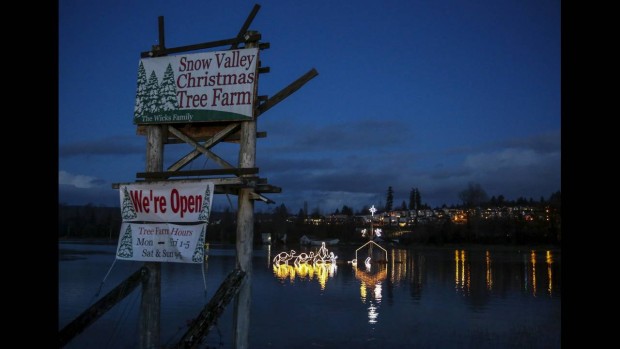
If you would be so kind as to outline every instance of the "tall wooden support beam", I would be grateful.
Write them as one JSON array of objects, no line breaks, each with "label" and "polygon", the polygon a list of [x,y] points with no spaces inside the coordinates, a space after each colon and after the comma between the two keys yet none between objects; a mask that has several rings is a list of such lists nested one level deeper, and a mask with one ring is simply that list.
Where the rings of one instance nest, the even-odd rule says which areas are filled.
[{"label": "tall wooden support beam", "polygon": [[[253,187],[242,187],[238,194],[238,206],[236,240],[236,248],[237,266],[246,273],[246,277],[241,286],[234,305],[233,344],[234,349],[244,349],[249,348],[249,340],[252,278],[252,254],[254,227],[254,212]],[[254,113],[252,121],[241,121],[240,135],[239,168],[255,168],[256,152],[256,104],[254,104]],[[257,47],[258,41],[247,42],[247,48]],[[258,81],[254,86],[253,96],[257,96]],[[247,32],[251,35],[257,32]]]},{"label": "tall wooden support beam", "polygon": [[[161,299],[161,262],[147,262],[143,265],[148,271],[148,278],[142,284],[142,294],[139,317],[139,348],[144,349],[160,348],[160,321]],[[146,150],[146,172],[161,172],[163,169],[163,156],[164,152],[163,131],[164,126],[160,125],[147,125]],[[163,35],[163,19],[160,19],[160,40]]]}]

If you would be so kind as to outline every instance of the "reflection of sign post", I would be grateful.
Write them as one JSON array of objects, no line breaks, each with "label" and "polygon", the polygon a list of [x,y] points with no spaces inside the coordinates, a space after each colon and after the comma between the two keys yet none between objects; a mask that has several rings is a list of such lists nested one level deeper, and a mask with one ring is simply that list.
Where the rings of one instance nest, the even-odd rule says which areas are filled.
[{"label": "reflection of sign post", "polygon": [[207,223],[210,215],[214,184],[210,183],[196,184],[182,184],[170,182],[155,184],[133,184],[120,187],[121,209],[123,221],[117,249],[116,259],[159,262],[202,263],[204,258],[204,246]]},{"label": "reflection of sign post", "polygon": [[219,121],[252,120],[257,78],[258,47],[234,50],[189,54],[142,59],[139,64],[134,119],[134,124],[188,123],[210,121]]}]

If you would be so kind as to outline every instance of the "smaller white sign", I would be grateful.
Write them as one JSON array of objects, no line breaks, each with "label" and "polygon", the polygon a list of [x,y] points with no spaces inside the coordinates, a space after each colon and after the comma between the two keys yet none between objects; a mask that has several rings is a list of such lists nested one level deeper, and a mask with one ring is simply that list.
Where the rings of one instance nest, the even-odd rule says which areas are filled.
[{"label": "smaller white sign", "polygon": [[168,223],[150,224],[141,224],[125,222],[121,225],[116,255],[116,259],[127,260],[161,262],[196,263],[200,263],[204,262],[206,228],[208,224],[204,223],[193,225],[180,225]]}]

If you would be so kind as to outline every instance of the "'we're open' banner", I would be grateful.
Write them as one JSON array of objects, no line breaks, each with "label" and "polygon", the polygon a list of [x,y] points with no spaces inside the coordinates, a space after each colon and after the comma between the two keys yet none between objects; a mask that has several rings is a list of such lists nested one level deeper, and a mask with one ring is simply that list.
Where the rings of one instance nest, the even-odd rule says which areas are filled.
[{"label": "'we're open' banner", "polygon": [[239,121],[252,119],[255,96],[254,88],[257,81],[258,48],[232,50],[159,57],[142,59],[139,64],[134,119],[134,124],[173,123],[185,123],[211,121]]},{"label": "'we're open' banner", "polygon": [[129,222],[145,221],[152,222],[207,222],[210,215],[214,186],[213,182],[205,183],[183,183],[166,182],[153,184],[146,183],[120,186],[121,212],[123,222]]},{"label": "'we're open' banner", "polygon": [[209,219],[213,198],[214,186],[213,182],[203,183],[183,183],[166,182],[154,184],[149,183],[125,185],[120,187],[121,213],[123,221],[118,243],[116,258],[126,260],[165,262],[202,263],[204,259],[204,248],[207,224]]}]

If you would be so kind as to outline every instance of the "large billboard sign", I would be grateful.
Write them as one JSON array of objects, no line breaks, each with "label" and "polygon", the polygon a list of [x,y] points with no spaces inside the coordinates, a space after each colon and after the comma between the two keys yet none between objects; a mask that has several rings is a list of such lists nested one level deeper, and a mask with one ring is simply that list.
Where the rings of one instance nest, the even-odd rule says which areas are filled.
[{"label": "large billboard sign", "polygon": [[212,121],[239,121],[252,119],[255,96],[255,85],[257,81],[258,48],[241,49],[140,59],[139,63],[135,106],[134,111],[134,124],[186,123]]}]

